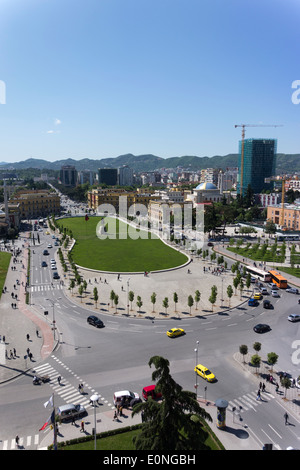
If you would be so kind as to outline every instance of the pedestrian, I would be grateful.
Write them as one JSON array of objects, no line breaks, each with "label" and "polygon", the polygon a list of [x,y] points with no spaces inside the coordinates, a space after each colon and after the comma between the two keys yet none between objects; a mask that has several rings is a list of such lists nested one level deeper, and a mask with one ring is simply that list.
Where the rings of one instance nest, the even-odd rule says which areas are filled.
[{"label": "pedestrian", "polygon": [[81,424],[81,428],[80,432],[84,432],[84,422],[82,419]]},{"label": "pedestrian", "polygon": [[19,446],[19,436],[17,435],[15,439],[15,441],[18,448]]},{"label": "pedestrian", "polygon": [[261,400],[260,390],[258,390],[257,395],[256,401],[257,400]]},{"label": "pedestrian", "polygon": [[14,357],[16,357],[16,349],[14,347],[13,350]]},{"label": "pedestrian", "polygon": [[262,386],[262,390],[264,393],[265,389],[265,384],[263,382]]},{"label": "pedestrian", "polygon": [[259,385],[259,390],[263,389],[262,388],[262,382],[260,382]]},{"label": "pedestrian", "polygon": [[72,425],[75,425],[75,418],[73,414],[72,417]]},{"label": "pedestrian", "polygon": [[279,385],[277,383],[276,388],[276,393],[278,393],[279,389]]},{"label": "pedestrian", "polygon": [[288,419],[289,417],[287,413],[284,414],[285,421],[285,425],[289,424],[288,423]]},{"label": "pedestrian", "polygon": [[61,376],[58,376],[57,379],[59,386],[61,381]]},{"label": "pedestrian", "polygon": [[117,420],[117,412],[115,409],[114,414],[113,421]]},{"label": "pedestrian", "polygon": [[30,339],[30,335],[28,334],[27,333],[26,337],[29,342]]}]

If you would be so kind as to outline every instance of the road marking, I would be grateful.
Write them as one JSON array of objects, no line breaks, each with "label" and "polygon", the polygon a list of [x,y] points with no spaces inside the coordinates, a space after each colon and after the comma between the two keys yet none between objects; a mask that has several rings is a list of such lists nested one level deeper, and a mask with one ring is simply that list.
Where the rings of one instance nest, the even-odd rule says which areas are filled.
[{"label": "road marking", "polygon": [[278,435],[278,438],[279,436],[282,440],[282,436],[269,424],[267,425],[272,429],[274,433]]}]

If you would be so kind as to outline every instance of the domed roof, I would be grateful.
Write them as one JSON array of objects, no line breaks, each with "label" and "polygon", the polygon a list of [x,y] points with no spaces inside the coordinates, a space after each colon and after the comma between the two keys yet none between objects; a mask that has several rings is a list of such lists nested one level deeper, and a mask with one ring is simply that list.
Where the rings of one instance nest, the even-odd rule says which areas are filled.
[{"label": "domed roof", "polygon": [[217,190],[218,188],[212,183],[208,182],[204,182],[200,184],[194,189],[199,190]]}]

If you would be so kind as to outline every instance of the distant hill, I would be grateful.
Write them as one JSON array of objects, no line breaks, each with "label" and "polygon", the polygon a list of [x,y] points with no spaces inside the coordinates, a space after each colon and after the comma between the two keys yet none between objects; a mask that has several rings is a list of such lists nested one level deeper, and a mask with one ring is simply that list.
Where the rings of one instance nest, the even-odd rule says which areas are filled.
[{"label": "distant hill", "polygon": [[[96,160],[87,158],[76,160],[70,158],[49,162],[47,160],[30,158],[21,162],[11,163],[0,162],[0,170],[12,169],[17,170],[32,168],[43,170],[60,170],[62,165],[73,165],[78,170],[87,170],[97,171],[100,167],[116,168],[127,165],[135,171],[149,171],[160,170],[163,168],[174,168],[179,167],[188,170],[198,170],[208,168],[216,168],[225,169],[229,167],[237,167],[238,163],[238,154],[230,154],[223,156],[218,155],[211,157],[186,156],[166,158],[166,159],[150,154],[136,156],[132,154],[126,154],[113,158],[109,158]],[[277,173],[300,171],[300,154],[277,154]]]}]

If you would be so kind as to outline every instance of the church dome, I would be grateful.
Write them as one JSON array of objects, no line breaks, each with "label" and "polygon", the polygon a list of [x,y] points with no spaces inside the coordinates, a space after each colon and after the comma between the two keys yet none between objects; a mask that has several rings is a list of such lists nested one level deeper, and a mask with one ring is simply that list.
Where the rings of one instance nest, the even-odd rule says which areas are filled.
[{"label": "church dome", "polygon": [[219,189],[212,183],[208,182],[204,182],[200,184],[194,189],[197,190],[215,190]]}]

